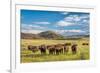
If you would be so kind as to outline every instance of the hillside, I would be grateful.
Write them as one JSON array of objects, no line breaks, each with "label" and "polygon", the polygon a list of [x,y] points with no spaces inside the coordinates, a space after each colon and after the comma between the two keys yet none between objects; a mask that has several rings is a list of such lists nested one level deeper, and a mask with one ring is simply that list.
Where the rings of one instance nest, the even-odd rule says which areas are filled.
[{"label": "hillside", "polygon": [[63,36],[52,31],[44,31],[46,32],[42,32],[38,34],[40,36],[46,39],[58,39],[65,38]]},{"label": "hillside", "polygon": [[59,39],[57,40],[64,39],[77,39],[86,38],[90,36],[88,35],[74,35],[68,36],[64,36],[52,31],[44,31],[46,32],[37,33],[39,34],[26,33],[21,33],[21,38],[24,39]]},{"label": "hillside", "polygon": [[40,36],[36,34],[26,33],[21,33],[21,38],[24,39],[40,39],[41,37]]},{"label": "hillside", "polygon": [[24,39],[63,39],[64,37],[63,36],[52,31],[44,31],[46,32],[42,32],[38,34],[25,33],[21,33],[21,38]]}]

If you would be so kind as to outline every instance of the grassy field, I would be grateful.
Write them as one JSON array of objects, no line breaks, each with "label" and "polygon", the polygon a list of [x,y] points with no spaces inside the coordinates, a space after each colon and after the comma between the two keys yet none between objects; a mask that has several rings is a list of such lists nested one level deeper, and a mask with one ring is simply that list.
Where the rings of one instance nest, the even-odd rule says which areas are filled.
[{"label": "grassy field", "polygon": [[[61,61],[76,60],[87,60],[91,57],[89,57],[89,52],[90,48],[89,50],[89,45],[84,45],[83,47],[82,43],[89,43],[89,39],[87,38],[82,38],[84,39],[70,40],[33,40],[25,39],[21,39],[21,63],[25,63],[38,62],[42,62],[57,61]],[[50,55],[49,56],[48,51],[47,49],[47,54],[45,55],[41,55],[40,52],[41,51],[39,51],[34,54],[32,51],[28,50],[27,51],[27,46],[30,45],[38,46],[39,45],[43,44],[47,45],[58,44],[62,44],[63,43],[77,43],[78,47],[77,45],[78,50],[76,54],[73,55],[71,51],[71,49],[69,49],[69,52],[65,54],[55,55]],[[69,48],[71,47],[70,45]]]}]

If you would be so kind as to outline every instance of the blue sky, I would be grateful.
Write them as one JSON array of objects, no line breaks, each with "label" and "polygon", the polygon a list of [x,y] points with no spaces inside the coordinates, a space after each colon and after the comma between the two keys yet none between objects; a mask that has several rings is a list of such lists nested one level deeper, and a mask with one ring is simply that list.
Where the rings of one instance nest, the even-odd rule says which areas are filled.
[{"label": "blue sky", "polygon": [[47,30],[53,31],[66,36],[69,35],[85,35],[89,34],[89,22],[90,18],[89,17],[89,13],[77,12],[69,12],[61,11],[63,12],[57,11],[46,11],[30,10],[21,10],[21,32],[28,33],[32,33],[36,34],[44,31],[49,31]]}]

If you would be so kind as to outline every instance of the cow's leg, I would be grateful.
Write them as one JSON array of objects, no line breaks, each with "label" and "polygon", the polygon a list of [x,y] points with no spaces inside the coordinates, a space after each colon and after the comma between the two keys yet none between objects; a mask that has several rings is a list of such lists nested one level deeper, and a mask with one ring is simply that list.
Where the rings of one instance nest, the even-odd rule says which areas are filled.
[{"label": "cow's leg", "polygon": [[61,52],[62,55],[64,52],[62,47]]},{"label": "cow's leg", "polygon": [[72,51],[73,54],[76,54],[76,48],[73,48]]},{"label": "cow's leg", "polygon": [[58,49],[56,49],[56,55],[60,54],[59,53]]},{"label": "cow's leg", "polygon": [[49,50],[49,54],[51,55],[52,54],[52,50],[50,48]]}]

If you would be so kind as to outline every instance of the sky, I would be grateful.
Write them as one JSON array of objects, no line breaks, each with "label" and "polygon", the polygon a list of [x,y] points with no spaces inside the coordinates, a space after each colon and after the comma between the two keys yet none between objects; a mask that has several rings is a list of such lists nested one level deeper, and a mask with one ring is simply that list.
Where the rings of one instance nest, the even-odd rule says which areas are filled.
[{"label": "sky", "polygon": [[72,35],[89,35],[89,24],[90,16],[89,18],[90,14],[89,13],[79,12],[73,12],[57,11],[47,11],[31,10],[21,10],[21,15],[20,13],[21,19],[21,32],[26,33],[30,33],[37,34],[41,32],[48,31],[53,31],[57,33],[61,34],[65,36]]}]

